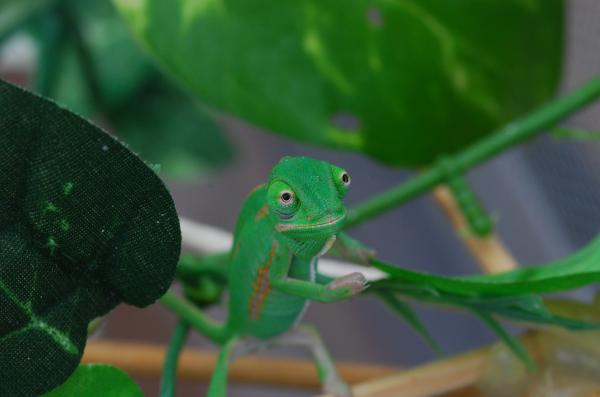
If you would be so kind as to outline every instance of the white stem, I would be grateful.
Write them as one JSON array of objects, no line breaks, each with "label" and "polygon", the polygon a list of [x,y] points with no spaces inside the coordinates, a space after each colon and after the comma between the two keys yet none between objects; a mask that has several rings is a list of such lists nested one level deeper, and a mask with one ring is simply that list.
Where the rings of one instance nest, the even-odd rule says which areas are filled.
[{"label": "white stem", "polygon": [[[233,240],[232,234],[224,230],[215,227],[200,223],[181,217],[180,222],[182,237],[182,242],[185,247],[196,252],[203,254],[210,254],[217,253],[229,250],[232,244]],[[336,278],[354,272],[360,272],[370,281],[375,281],[386,277],[386,274],[376,269],[332,259],[319,259],[319,272],[327,276]]]}]

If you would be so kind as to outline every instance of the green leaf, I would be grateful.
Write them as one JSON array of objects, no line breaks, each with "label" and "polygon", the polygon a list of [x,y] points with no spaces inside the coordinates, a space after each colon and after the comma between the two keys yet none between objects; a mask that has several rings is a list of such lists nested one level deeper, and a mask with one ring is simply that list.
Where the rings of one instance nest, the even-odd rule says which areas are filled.
[{"label": "green leaf", "polygon": [[137,100],[131,102],[124,108],[111,114],[112,123],[121,138],[145,160],[162,165],[161,170],[170,176],[182,178],[194,178],[210,170],[227,164],[233,157],[232,148],[222,134],[220,128],[213,119],[189,97],[164,82],[152,84],[138,94]]},{"label": "green leaf", "polygon": [[100,364],[87,364],[79,366],[64,384],[44,395],[44,397],[72,397],[76,396],[95,397],[144,397],[140,388],[125,372],[113,366]]},{"label": "green leaf", "polygon": [[532,294],[560,292],[600,282],[600,235],[585,247],[574,254],[564,259],[540,266],[527,266],[511,271],[503,273],[451,278],[426,274],[396,267],[378,260],[372,260],[371,264],[390,275],[390,279],[382,281],[385,283],[410,286],[411,288],[434,289],[464,297],[488,296],[493,297],[512,296],[522,294]]},{"label": "green leaf", "polygon": [[144,163],[119,143],[94,125],[42,98],[0,81],[0,140],[3,149],[0,153],[0,311],[0,395],[21,396],[39,395],[62,383],[77,366],[85,346],[88,323],[123,302],[141,307],[151,304],[169,288],[175,272],[180,249],[180,231],[174,204],[164,185]]},{"label": "green leaf", "polygon": [[498,336],[510,349],[529,369],[535,369],[535,364],[529,354],[525,347],[521,344],[519,340],[515,338],[503,328],[501,324],[496,321],[493,317],[487,313],[477,310],[473,310],[473,313],[485,323],[491,329],[495,332]]},{"label": "green leaf", "polygon": [[559,76],[561,56],[563,5],[561,0],[388,1],[382,0],[343,1],[187,0],[113,0],[133,30],[145,45],[173,75],[208,105],[243,118],[261,127],[292,138],[329,147],[359,150],[388,163],[404,166],[428,165],[443,153],[454,152],[536,105],[553,93]]},{"label": "green leaf", "polygon": [[[400,268],[371,258],[372,265],[388,274],[388,278],[372,283],[368,291],[383,297],[384,302],[390,303],[386,296],[400,295],[422,302],[457,307],[472,312],[488,325],[511,349],[526,364],[531,366],[531,361],[526,352],[516,339],[511,337],[493,317],[498,316],[509,320],[534,324],[559,326],[574,330],[600,329],[600,324],[595,317],[583,316],[564,308],[572,308],[573,304],[548,300],[548,306],[539,294],[560,292],[600,282],[600,235],[585,247],[571,256],[553,263],[535,267],[524,267],[505,273],[463,277],[442,277]],[[406,318],[405,313],[399,312],[402,317]]]},{"label": "green leaf", "polygon": [[396,313],[402,317],[423,339],[432,349],[438,352],[442,351],[441,347],[435,340],[410,306],[399,299],[394,294],[387,292],[379,292],[379,295],[384,302]]}]

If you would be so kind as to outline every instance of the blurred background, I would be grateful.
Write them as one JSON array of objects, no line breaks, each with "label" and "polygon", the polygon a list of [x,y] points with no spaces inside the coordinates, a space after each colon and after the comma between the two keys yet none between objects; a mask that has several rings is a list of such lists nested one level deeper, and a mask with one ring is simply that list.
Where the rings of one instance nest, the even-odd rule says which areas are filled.
[{"label": "blurred background", "polygon": [[[543,135],[528,143],[505,153],[473,171],[468,177],[487,209],[496,217],[498,233],[521,264],[538,264],[560,258],[583,246],[600,231],[600,141],[560,140],[550,135]],[[238,119],[219,115],[215,117],[225,137],[210,138],[228,155],[222,165],[209,159],[210,170],[205,169],[200,177],[183,179],[171,177],[168,172],[159,172],[170,188],[181,216],[232,231],[243,199],[252,188],[265,180],[272,166],[284,155],[305,155],[323,159],[346,168],[352,176],[353,184],[346,201],[350,205],[402,182],[414,175],[414,171],[393,169],[359,154],[323,149],[285,139],[280,136],[266,133]],[[381,258],[406,267],[438,274],[453,275],[476,273],[479,269],[432,198],[425,196],[351,230],[350,235],[377,249]],[[312,303],[305,320],[316,325],[335,359],[409,366],[429,361],[437,357],[410,328],[377,301],[362,298],[351,301],[329,305]],[[559,94],[570,90],[600,73],[600,2],[593,0],[571,0],[566,2],[566,29]],[[99,337],[104,338],[166,343],[175,323],[174,316],[158,305],[142,310],[122,305],[108,316]],[[494,337],[480,322],[469,316],[433,308],[418,308],[422,319],[449,355],[493,342]],[[31,38],[24,34],[16,34],[3,44],[0,54],[0,77],[20,84],[32,86],[39,54]],[[600,131],[600,102],[564,121],[565,126],[585,130]],[[290,392],[233,385],[231,396],[310,396],[310,391]],[[178,394],[182,396],[202,395],[204,386],[182,382]],[[158,396],[158,380],[138,378],[147,396]],[[195,334],[189,339],[189,346],[215,349],[206,339]],[[275,351],[270,353],[309,357],[303,351]],[[590,290],[576,292],[583,298],[590,296]],[[217,317],[224,315],[216,308],[213,314]],[[132,141],[145,139],[131,134]],[[148,114],[138,113],[137,118],[145,118]]]}]

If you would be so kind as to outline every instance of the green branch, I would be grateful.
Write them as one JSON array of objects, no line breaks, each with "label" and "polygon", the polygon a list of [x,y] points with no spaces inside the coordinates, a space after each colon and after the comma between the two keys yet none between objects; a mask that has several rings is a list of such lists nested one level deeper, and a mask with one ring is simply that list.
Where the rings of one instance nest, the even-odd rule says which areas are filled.
[{"label": "green branch", "polygon": [[211,319],[209,318],[192,303],[184,299],[179,297],[169,290],[159,300],[163,305],[187,323],[192,327],[199,331],[213,341],[222,341],[224,337],[221,326]]},{"label": "green branch", "polygon": [[161,397],[174,397],[176,394],[177,367],[180,354],[189,332],[189,326],[185,321],[179,320],[176,326],[170,341],[168,350],[166,354],[161,378],[160,391]]},{"label": "green branch", "polygon": [[98,80],[94,59],[87,42],[79,20],[72,5],[65,3],[61,9],[64,22],[72,39],[85,82],[89,91],[89,96],[92,100],[94,105],[99,109],[103,109],[104,105],[101,93],[101,89]]},{"label": "green branch", "polygon": [[53,97],[62,60],[62,53],[66,32],[62,23],[59,9],[55,8],[49,12],[39,23],[38,29],[41,33],[39,41],[38,61],[35,85],[36,92],[45,97]]},{"label": "green branch", "polygon": [[556,140],[567,139],[578,141],[593,141],[597,142],[600,141],[600,131],[590,131],[581,129],[567,128],[563,127],[559,127],[551,131],[551,134]]},{"label": "green branch", "polygon": [[[558,99],[542,106],[535,111],[509,124],[480,141],[451,157],[446,158],[445,162],[451,161],[456,172],[464,172],[502,152],[538,134],[551,127],[564,118],[586,106],[600,96],[600,75],[580,87]],[[354,226],[408,201],[428,191],[445,181],[447,174],[443,166],[439,164],[430,168],[411,180],[397,187],[391,189],[361,203],[350,210],[346,226]]]}]

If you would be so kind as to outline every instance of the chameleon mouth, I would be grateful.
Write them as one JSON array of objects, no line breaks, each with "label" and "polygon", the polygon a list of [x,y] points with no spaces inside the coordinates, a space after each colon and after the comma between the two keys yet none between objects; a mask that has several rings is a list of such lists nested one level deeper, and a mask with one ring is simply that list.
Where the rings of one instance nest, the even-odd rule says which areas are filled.
[{"label": "chameleon mouth", "polygon": [[345,217],[345,214],[335,218],[332,218],[324,222],[313,224],[280,224],[282,223],[276,225],[276,229],[280,232],[292,231],[301,230],[312,230],[329,227],[334,225],[342,221]]}]

